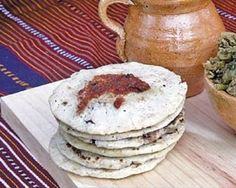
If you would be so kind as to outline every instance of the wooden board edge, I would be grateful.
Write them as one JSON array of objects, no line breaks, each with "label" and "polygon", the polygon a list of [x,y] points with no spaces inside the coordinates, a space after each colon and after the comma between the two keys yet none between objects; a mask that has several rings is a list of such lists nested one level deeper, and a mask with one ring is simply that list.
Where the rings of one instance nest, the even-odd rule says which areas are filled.
[{"label": "wooden board edge", "polygon": [[14,114],[11,109],[10,110],[4,100],[5,97],[1,97],[3,98],[0,98],[0,103],[1,115],[2,117],[10,126],[17,134],[20,138],[26,145],[30,151],[41,165],[45,168],[54,179],[60,187],[67,187],[76,188],[76,186],[67,174],[67,173],[60,169],[51,159],[48,153],[40,144],[29,131],[25,128],[21,122]]}]

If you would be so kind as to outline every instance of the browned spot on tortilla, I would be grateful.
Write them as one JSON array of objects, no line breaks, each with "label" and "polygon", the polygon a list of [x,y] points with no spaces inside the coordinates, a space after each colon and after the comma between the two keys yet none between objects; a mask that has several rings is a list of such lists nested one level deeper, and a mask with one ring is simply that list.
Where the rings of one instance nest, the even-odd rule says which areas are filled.
[{"label": "browned spot on tortilla", "polygon": [[63,106],[64,104],[64,106],[68,104],[67,100],[66,102],[65,100],[62,104]]},{"label": "browned spot on tortilla", "polygon": [[150,132],[152,133],[148,133],[143,135],[143,139],[148,141],[148,143],[151,143],[157,140],[159,136],[157,132]]},{"label": "browned spot on tortilla", "polygon": [[131,166],[133,166],[137,167],[141,165],[141,163],[136,162],[132,161]]},{"label": "browned spot on tortilla", "polygon": [[90,120],[85,120],[85,123],[88,124],[96,124],[92,121],[94,120],[88,119]]},{"label": "browned spot on tortilla", "polygon": [[179,121],[182,123],[183,121],[184,123],[184,118],[181,118]]},{"label": "browned spot on tortilla", "polygon": [[73,147],[68,143],[66,143],[66,146],[70,148]]}]

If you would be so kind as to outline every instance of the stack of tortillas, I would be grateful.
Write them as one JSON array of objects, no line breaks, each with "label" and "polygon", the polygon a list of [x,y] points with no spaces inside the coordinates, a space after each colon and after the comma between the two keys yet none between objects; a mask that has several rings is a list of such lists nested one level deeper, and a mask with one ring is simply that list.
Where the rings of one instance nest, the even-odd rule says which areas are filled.
[{"label": "stack of tortillas", "polygon": [[[59,123],[59,127],[58,131],[51,140],[49,148],[51,157],[59,167],[67,171],[83,176],[90,176],[100,178],[105,178],[118,179],[145,172],[152,169],[165,158],[168,152],[171,151],[184,132],[183,117],[183,109],[187,88],[186,83],[182,82],[180,77],[174,73],[162,67],[131,62],[129,63],[108,65],[96,69],[84,70],[74,74],[55,89],[49,101],[52,112]],[[135,88],[130,88],[137,92],[130,92],[119,96],[113,92],[105,92],[100,95],[92,93],[97,91],[101,92],[101,85],[108,85],[111,87],[119,87],[119,79],[116,83],[114,82],[115,74],[117,78],[120,74],[124,87],[126,76],[128,81],[128,90],[132,84],[130,77],[138,83],[142,82],[148,84],[149,88],[145,91]],[[98,84],[93,81],[95,77],[103,75],[103,84]],[[86,94],[90,96],[90,101],[84,91],[91,85],[92,90]],[[122,97],[122,101],[118,105],[114,105],[117,97]],[[124,92],[124,88],[115,88],[117,93],[118,90]],[[79,104],[85,105],[83,109],[78,109]],[[105,80],[108,76],[113,79]],[[139,87],[134,83],[132,87]],[[106,83],[112,80],[114,83]],[[83,92],[83,97],[79,96]]]}]

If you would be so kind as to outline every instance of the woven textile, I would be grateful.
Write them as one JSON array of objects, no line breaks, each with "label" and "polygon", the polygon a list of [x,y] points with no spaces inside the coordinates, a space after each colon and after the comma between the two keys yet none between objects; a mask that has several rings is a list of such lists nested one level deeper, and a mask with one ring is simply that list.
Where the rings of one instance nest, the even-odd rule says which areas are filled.
[{"label": "woven textile", "polygon": [[[2,96],[34,87],[68,77],[72,73],[81,69],[92,68],[111,63],[120,63],[121,61],[116,53],[115,44],[116,34],[104,27],[99,18],[97,12],[98,1],[92,0],[6,0],[0,1],[0,96]],[[4,121],[0,118],[0,166],[1,176],[0,183],[0,187],[22,187],[26,186],[33,187],[56,187],[57,185],[48,173],[38,164],[24,145]],[[235,0],[215,0],[216,7],[224,22],[228,31],[236,31],[236,11]],[[117,3],[109,8],[109,14],[113,19],[122,24],[127,13],[127,7]]]}]

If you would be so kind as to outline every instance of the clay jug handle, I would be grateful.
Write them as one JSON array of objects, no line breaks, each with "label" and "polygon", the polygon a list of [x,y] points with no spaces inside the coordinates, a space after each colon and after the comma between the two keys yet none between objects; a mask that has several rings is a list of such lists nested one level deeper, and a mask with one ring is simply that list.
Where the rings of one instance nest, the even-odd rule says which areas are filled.
[{"label": "clay jug handle", "polygon": [[106,26],[118,34],[118,38],[116,42],[116,47],[118,55],[120,56],[123,61],[127,61],[127,59],[125,55],[125,34],[124,28],[118,23],[110,19],[107,14],[107,9],[109,5],[116,3],[122,3],[128,5],[133,5],[135,4],[131,1],[133,0],[100,0],[98,8],[99,15],[101,19],[105,26]]}]

